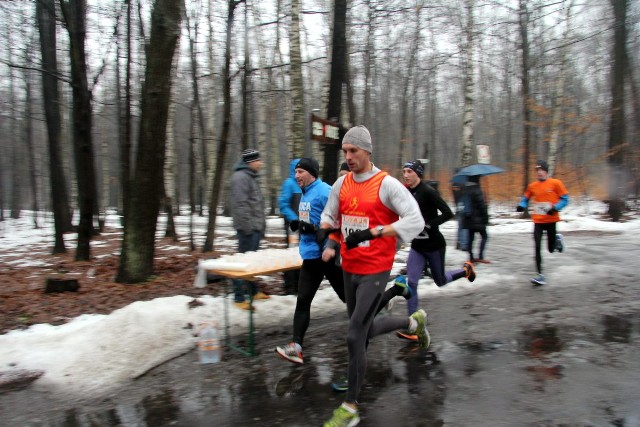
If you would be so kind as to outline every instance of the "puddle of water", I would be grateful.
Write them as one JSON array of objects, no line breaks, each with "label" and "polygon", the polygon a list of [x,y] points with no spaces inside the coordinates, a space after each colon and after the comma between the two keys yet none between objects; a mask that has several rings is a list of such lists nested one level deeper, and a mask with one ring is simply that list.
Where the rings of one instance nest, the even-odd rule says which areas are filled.
[{"label": "puddle of water", "polygon": [[522,348],[531,358],[540,358],[551,353],[562,351],[564,344],[558,336],[558,331],[556,326],[549,326],[539,329],[523,331],[523,337]]},{"label": "puddle of water", "polygon": [[631,342],[631,339],[633,327],[632,323],[629,319],[630,316],[620,315],[603,315],[602,321],[604,328],[603,337],[606,342],[625,343],[627,344]]}]

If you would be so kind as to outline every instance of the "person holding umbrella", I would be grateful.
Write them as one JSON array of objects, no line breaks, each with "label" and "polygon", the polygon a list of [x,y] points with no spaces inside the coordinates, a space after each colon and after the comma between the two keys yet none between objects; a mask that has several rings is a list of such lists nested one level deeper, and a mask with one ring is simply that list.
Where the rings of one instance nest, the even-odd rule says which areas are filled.
[{"label": "person holding umbrella", "polygon": [[559,211],[567,205],[569,201],[568,193],[561,180],[549,177],[549,167],[547,162],[543,160],[538,160],[536,167],[537,181],[530,183],[517,207],[517,212],[522,212],[530,205],[533,211],[531,215],[534,225],[535,256],[537,275],[530,280],[534,286],[546,285],[545,277],[542,273],[541,243],[543,231],[547,233],[547,248],[550,253],[564,251],[563,235],[557,233],[556,223],[560,220]]},{"label": "person holding umbrella", "polygon": [[[480,176],[474,176],[470,176],[468,180],[465,184],[464,195],[464,228],[469,229],[468,238],[468,243],[469,261],[472,263],[491,263],[483,257],[488,237],[486,229],[488,222],[488,208],[481,188],[479,182]],[[476,233],[480,234],[481,238],[478,255],[478,259],[474,257],[474,237]]]}]

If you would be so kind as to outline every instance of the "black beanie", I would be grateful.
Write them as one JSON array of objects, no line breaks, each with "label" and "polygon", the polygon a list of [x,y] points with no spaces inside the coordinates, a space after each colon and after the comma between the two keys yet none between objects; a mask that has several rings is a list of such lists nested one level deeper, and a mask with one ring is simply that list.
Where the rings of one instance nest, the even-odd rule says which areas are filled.
[{"label": "black beanie", "polygon": [[295,167],[296,169],[298,168],[303,169],[310,173],[313,177],[318,178],[319,168],[319,164],[315,159],[311,158],[301,158]]},{"label": "black beanie", "polygon": [[539,168],[547,172],[549,171],[549,167],[547,162],[543,160],[538,160],[536,164],[536,168]]},{"label": "black beanie", "polygon": [[256,161],[261,160],[259,151],[251,148],[247,149],[245,149],[242,153],[242,159],[244,163],[250,163]]},{"label": "black beanie", "polygon": [[407,168],[412,170],[421,178],[423,177],[424,173],[424,166],[421,161],[416,159],[416,160],[409,161],[404,164],[403,169]]}]

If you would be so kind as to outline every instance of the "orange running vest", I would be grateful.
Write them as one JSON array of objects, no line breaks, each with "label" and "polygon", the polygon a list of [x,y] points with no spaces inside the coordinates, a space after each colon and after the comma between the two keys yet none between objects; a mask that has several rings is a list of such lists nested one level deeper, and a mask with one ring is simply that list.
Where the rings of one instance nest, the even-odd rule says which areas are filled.
[{"label": "orange running vest", "polygon": [[379,225],[388,225],[398,220],[398,215],[385,206],[381,201],[379,194],[382,180],[387,176],[386,172],[381,171],[365,182],[359,183],[354,180],[352,172],[346,175],[339,194],[339,209],[340,215],[342,268],[349,273],[356,274],[375,274],[391,270],[396,250],[396,237],[382,237],[363,242],[357,248],[347,249],[344,238],[354,231],[373,228]]}]

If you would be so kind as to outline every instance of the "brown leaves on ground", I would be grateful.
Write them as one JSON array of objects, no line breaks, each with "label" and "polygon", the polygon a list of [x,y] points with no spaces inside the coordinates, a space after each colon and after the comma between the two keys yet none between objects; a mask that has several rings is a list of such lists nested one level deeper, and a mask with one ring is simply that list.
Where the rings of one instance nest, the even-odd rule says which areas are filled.
[{"label": "brown leaves on ground", "polygon": [[[204,295],[219,295],[225,287],[220,283],[210,284],[203,288],[193,287],[198,259],[215,258],[218,254],[189,251],[189,244],[161,238],[156,245],[155,275],[147,282],[139,284],[121,284],[115,282],[120,256],[120,239],[112,237],[113,232],[94,237],[91,252],[92,258],[91,262],[78,262],[74,260],[75,248],[67,247],[67,255],[50,255],[39,246],[28,255],[29,267],[21,267],[19,263],[3,263],[0,274],[0,335],[15,329],[23,329],[35,324],[44,323],[60,325],[82,314],[108,314],[133,302],[151,300],[155,298],[182,295],[196,297]],[[77,292],[44,293],[46,279],[50,277],[57,278],[76,278],[81,286]],[[23,254],[18,255],[12,260],[10,250],[0,250],[1,259],[14,261],[27,257]],[[270,293],[278,293],[278,288]]]}]

